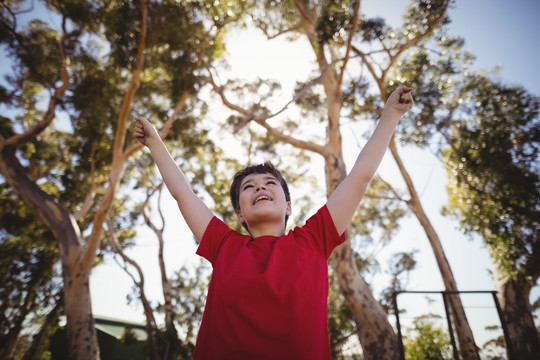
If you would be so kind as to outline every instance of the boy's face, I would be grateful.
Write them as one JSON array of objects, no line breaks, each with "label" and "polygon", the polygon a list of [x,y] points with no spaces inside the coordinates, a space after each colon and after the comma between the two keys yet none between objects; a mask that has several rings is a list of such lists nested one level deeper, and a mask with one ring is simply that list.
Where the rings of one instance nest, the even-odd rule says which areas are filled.
[{"label": "boy's face", "polygon": [[279,181],[272,174],[266,173],[256,173],[246,176],[241,182],[239,194],[239,202],[240,210],[236,212],[240,223],[246,223],[250,228],[262,222],[282,222],[285,228],[285,215],[291,216],[291,203],[286,200],[285,194]]}]

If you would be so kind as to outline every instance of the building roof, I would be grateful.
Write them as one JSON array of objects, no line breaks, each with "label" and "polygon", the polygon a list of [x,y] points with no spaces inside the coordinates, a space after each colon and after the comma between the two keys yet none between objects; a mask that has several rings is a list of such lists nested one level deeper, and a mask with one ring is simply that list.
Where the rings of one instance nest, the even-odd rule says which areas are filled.
[{"label": "building roof", "polygon": [[131,329],[139,341],[145,341],[147,338],[146,328],[146,324],[144,323],[135,322],[118,319],[102,316],[94,315],[96,329],[97,329],[114,337],[120,340],[127,327]]}]

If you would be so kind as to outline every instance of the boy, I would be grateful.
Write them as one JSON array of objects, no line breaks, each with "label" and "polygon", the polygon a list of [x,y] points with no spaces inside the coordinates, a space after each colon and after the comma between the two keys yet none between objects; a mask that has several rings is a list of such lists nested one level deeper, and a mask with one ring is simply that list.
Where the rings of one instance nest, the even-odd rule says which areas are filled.
[{"label": "boy", "polygon": [[152,125],[144,118],[137,118],[134,134],[140,142],[148,147],[171,194],[177,201],[183,217],[200,244],[197,253],[212,263],[213,272],[193,359],[331,359],[327,325],[327,307],[328,285],[327,261],[334,248],[345,240],[343,235],[360,201],[384,154],[399,119],[413,104],[411,88],[402,86],[394,91],[389,97],[375,131],[360,153],[350,173],[328,199],[327,203],[301,227],[297,227],[285,234],[286,222],[292,211],[288,189],[280,173],[269,163],[249,167],[237,173],[231,186],[231,199],[239,221],[248,231],[250,235],[243,235],[231,229],[214,215],[192,191],[184,175],[171,157]]}]

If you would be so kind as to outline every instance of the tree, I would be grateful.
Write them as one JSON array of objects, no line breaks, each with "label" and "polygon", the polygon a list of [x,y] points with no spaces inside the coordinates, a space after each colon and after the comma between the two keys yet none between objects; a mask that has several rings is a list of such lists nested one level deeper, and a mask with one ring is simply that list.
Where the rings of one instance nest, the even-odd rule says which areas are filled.
[{"label": "tree", "polygon": [[407,338],[405,346],[405,359],[410,360],[428,360],[451,359],[452,355],[450,340],[446,333],[432,321],[430,320],[430,316],[423,316],[416,318],[413,322],[412,332],[417,336]]},{"label": "tree", "polygon": [[484,239],[493,262],[495,281],[510,339],[507,349],[510,358],[535,359],[540,356],[540,338],[533,319],[529,290],[536,285],[540,275],[540,222],[537,215],[540,207],[540,169],[538,165],[540,145],[539,115],[540,99],[521,88],[507,86],[483,76],[476,75],[468,78],[462,86],[450,115],[453,126],[444,132],[447,143],[443,156],[449,179],[448,188],[450,213],[459,218],[462,229],[468,234],[477,233]]},{"label": "tree", "polygon": [[[50,91],[48,108],[39,121],[29,119],[30,126],[19,133],[6,138],[2,136],[0,140],[0,170],[6,181],[26,206],[35,211],[57,239],[63,268],[64,290],[64,304],[67,317],[67,330],[70,347],[69,352],[71,358],[99,357],[96,334],[93,324],[88,283],[90,270],[98,247],[104,218],[111,205],[115,190],[120,180],[122,167],[121,161],[129,107],[134,93],[138,85],[138,77],[142,67],[144,38],[146,34],[146,3],[141,1],[141,28],[139,40],[139,51],[131,84],[128,89],[117,127],[111,175],[108,188],[94,219],[91,234],[85,248],[79,227],[72,213],[55,198],[38,186],[18,158],[19,149],[33,143],[55,118],[56,108],[70,86],[69,61],[72,51],[80,50],[76,42],[90,22],[90,18],[80,19],[78,11],[85,9],[87,15],[99,17],[104,8],[91,7],[84,9],[84,3],[70,8],[67,3],[50,5],[62,14],[62,30],[60,34],[38,22],[34,22],[26,32],[18,32],[15,14],[7,8],[10,17],[2,17],[4,41],[10,45],[18,63],[22,82],[27,75],[30,83],[37,83]],[[48,63],[37,61],[40,49],[45,54],[51,54]]]},{"label": "tree", "polygon": [[[120,186],[127,161],[141,146],[128,144],[126,136],[132,109],[139,114],[151,114],[163,119],[163,137],[169,132],[178,113],[185,105],[197,87],[196,70],[205,62],[210,65],[220,49],[219,30],[243,8],[224,5],[216,8],[206,1],[183,3],[165,1],[159,3],[135,2],[51,1],[39,6],[41,10],[55,15],[61,25],[57,28],[35,18],[19,27],[24,2],[16,1],[1,4],[0,40],[14,68],[0,89],[2,104],[11,111],[2,120],[2,135],[0,139],[0,169],[5,185],[15,193],[27,212],[34,211],[56,240],[61,261],[70,358],[99,357],[88,286],[90,268],[94,265],[103,234],[103,223],[117,203],[115,195]],[[161,27],[161,20],[180,26]],[[152,70],[143,70],[144,59]],[[45,107],[40,99],[44,96],[48,98]],[[60,113],[66,124],[58,124]],[[45,147],[57,150],[44,152]],[[144,90],[138,93],[141,83]]]},{"label": "tree", "polygon": [[[404,56],[424,47],[438,29],[448,21],[445,14],[450,1],[415,1],[409,6],[403,29],[397,30],[390,29],[382,19],[365,19],[360,16],[360,1],[326,1],[320,2],[292,1],[268,1],[250,13],[253,21],[269,38],[286,35],[290,40],[305,36],[311,45],[316,63],[316,76],[300,86],[292,100],[300,106],[304,120],[309,115],[312,119],[311,126],[326,125],[326,137],[318,142],[305,140],[305,136],[290,135],[308,127],[304,122],[301,126],[298,120],[288,120],[279,125],[271,124],[269,120],[283,111],[273,111],[263,106],[264,100],[260,98],[256,105],[239,105],[232,102],[225,93],[226,87],[217,84],[211,75],[210,82],[225,104],[242,116],[235,124],[236,132],[252,121],[261,126],[276,140],[321,156],[324,160],[327,197],[345,177],[346,171],[343,159],[340,126],[342,117],[356,120],[360,117],[374,119],[379,115],[389,93],[396,86],[399,73],[396,68]],[[346,244],[335,251],[334,264],[343,294],[360,329],[359,336],[366,358],[386,357],[391,358],[398,356],[397,338],[381,305],[377,302],[359,271],[351,243],[352,233],[348,232]],[[432,245],[446,289],[450,291],[457,291],[457,286],[437,234],[423,209],[416,190],[399,154],[396,143],[392,139],[390,149],[406,184],[410,199],[404,199],[394,190],[396,197],[403,200],[418,219]],[[459,297],[454,295],[450,300],[450,307],[455,323],[462,354],[465,358],[478,359],[478,352]],[[363,77],[349,79],[345,76],[350,63],[358,59],[357,65],[366,70],[375,84],[378,95],[368,93],[370,82]],[[437,87],[432,80],[431,87]],[[380,48],[374,46],[377,41]]]}]

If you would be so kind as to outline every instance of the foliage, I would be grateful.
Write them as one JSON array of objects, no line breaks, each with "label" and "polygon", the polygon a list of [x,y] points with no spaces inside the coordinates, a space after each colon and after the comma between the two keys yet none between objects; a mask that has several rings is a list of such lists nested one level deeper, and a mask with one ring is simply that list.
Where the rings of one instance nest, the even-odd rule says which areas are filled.
[{"label": "foliage", "polygon": [[505,86],[480,76],[470,76],[466,82],[460,96],[468,105],[457,109],[460,120],[448,134],[449,146],[443,154],[449,177],[448,192],[450,197],[449,208],[452,214],[459,216],[461,226],[468,233],[475,232],[481,234],[489,248],[493,259],[510,274],[521,273],[536,280],[540,275],[540,240],[538,231],[540,224],[537,214],[540,207],[540,169],[538,165],[540,142],[539,118],[540,100],[523,89]]},{"label": "foliage", "polygon": [[329,268],[329,286],[328,307],[327,312],[330,343],[332,359],[341,359],[348,344],[353,343],[358,340],[357,333],[357,327],[353,319],[353,315],[343,299],[335,273]]},{"label": "foliage", "polygon": [[13,194],[4,188],[0,201],[2,212],[0,219],[3,228],[0,232],[0,252],[2,256],[0,271],[0,281],[2,285],[0,289],[0,341],[2,352],[8,350],[10,342],[17,338],[19,330],[28,326],[33,332],[39,330],[39,325],[43,318],[59,299],[61,295],[61,286],[57,261],[58,251],[51,233],[43,228],[41,221],[13,198]]},{"label": "foliage", "polygon": [[[504,359],[506,354],[506,345],[505,340],[503,334],[489,340],[484,343],[482,347],[483,351],[486,355],[488,360],[497,360]],[[501,332],[500,328],[497,324],[493,326],[486,326],[485,329],[487,331],[496,331]]]},{"label": "foliage", "polygon": [[410,360],[429,360],[452,359],[452,353],[450,339],[443,329],[437,326],[435,322],[427,316],[428,317],[419,317],[413,321],[413,326],[411,330],[414,335],[407,338],[404,345],[405,349],[405,359]]},{"label": "foliage", "polygon": [[205,303],[205,299],[210,279],[210,270],[207,264],[202,261],[199,264],[190,269],[186,266],[184,266],[174,274],[171,280],[171,285],[173,292],[173,303],[175,310],[176,318],[175,320],[180,330],[184,335],[185,342],[194,344],[198,333],[198,329],[201,321]]},{"label": "foliage", "polygon": [[415,251],[403,252],[394,254],[388,262],[389,266],[389,272],[391,276],[390,286],[389,286],[382,291],[381,298],[382,296],[381,302],[386,311],[390,314],[394,313],[393,298],[395,292],[406,290],[408,283],[408,275],[416,266],[416,261],[414,258]]},{"label": "foliage", "polygon": [[121,336],[120,341],[122,344],[129,345],[136,343],[138,340],[137,336],[135,332],[132,327],[128,326],[126,326]]}]

